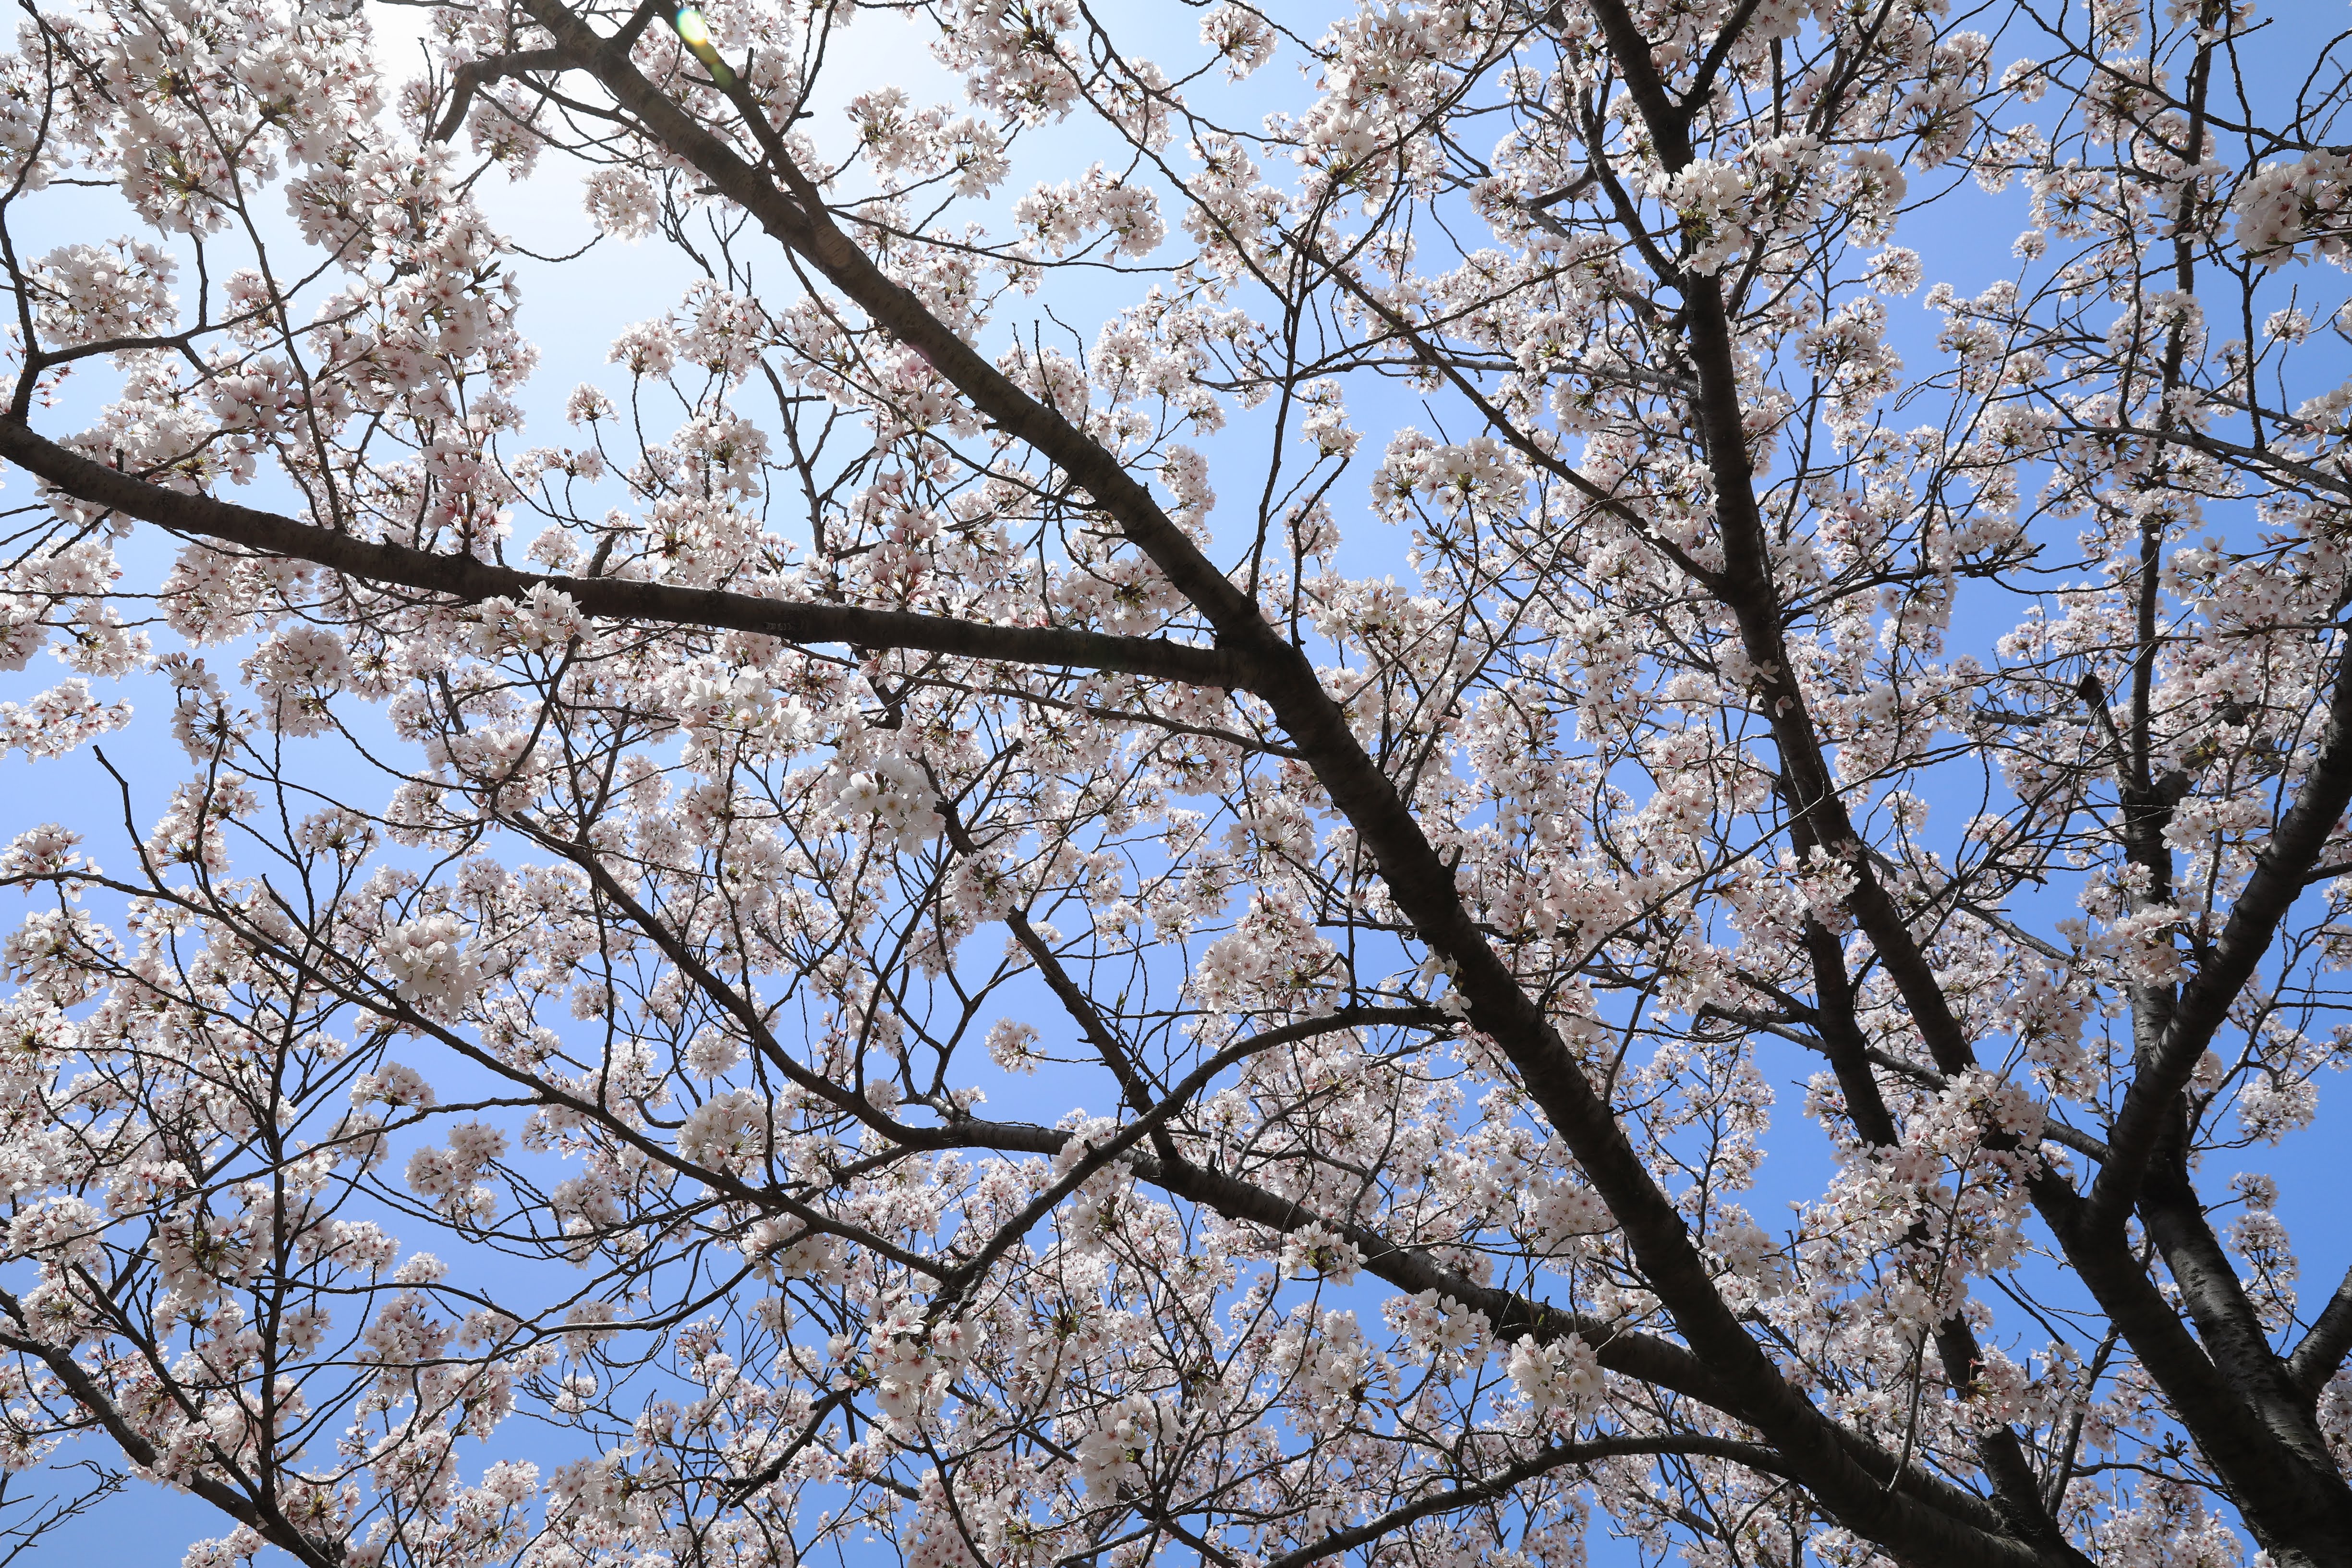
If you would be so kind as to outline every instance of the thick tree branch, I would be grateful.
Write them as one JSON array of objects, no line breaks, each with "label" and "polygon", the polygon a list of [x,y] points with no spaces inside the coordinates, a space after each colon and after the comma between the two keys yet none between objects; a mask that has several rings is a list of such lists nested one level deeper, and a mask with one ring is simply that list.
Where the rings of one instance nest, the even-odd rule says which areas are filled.
[{"label": "thick tree branch", "polygon": [[[136,1467],[152,1471],[162,1457],[154,1446],[131,1425],[86,1369],[68,1352],[22,1333],[0,1332],[0,1346],[39,1361]],[[175,1478],[176,1483],[311,1568],[337,1568],[345,1560],[341,1542],[315,1540],[292,1525],[273,1505],[258,1502],[215,1478],[197,1474]],[[16,1297],[0,1290],[0,1309],[21,1326],[26,1321]]]},{"label": "thick tree branch", "polygon": [[76,499],[188,536],[215,540],[273,556],[310,563],[355,578],[472,602],[500,596],[519,599],[541,585],[565,593],[584,614],[605,618],[751,632],[797,643],[910,649],[1010,663],[1109,671],[1224,689],[1248,689],[1248,661],[1228,650],[1092,632],[988,624],[904,612],[791,601],[614,578],[586,578],[522,572],[472,558],[372,542],[237,504],[162,488],[71,451],[13,420],[0,417],[0,455]]},{"label": "thick tree branch", "polygon": [[502,55],[468,62],[458,68],[452,80],[450,100],[443,115],[429,133],[432,140],[446,141],[461,127],[479,89],[489,82],[551,68],[560,63],[560,58],[552,49],[540,48]]},{"label": "thick tree branch", "polygon": [[2118,1226],[2134,1205],[2165,1124],[2200,1058],[2268,950],[2279,925],[2300,895],[2352,798],[2352,643],[2336,658],[2319,748],[2293,805],[2280,819],[2210,952],[2180,992],[2168,1025],[2135,1076],[2108,1133],[2109,1153],[2084,1206],[2083,1225],[2092,1229]]},{"label": "thick tree branch", "polygon": [[2288,1359],[2289,1374],[2306,1397],[2314,1401],[2352,1354],[2352,1269],[2348,1269],[2321,1313]]}]

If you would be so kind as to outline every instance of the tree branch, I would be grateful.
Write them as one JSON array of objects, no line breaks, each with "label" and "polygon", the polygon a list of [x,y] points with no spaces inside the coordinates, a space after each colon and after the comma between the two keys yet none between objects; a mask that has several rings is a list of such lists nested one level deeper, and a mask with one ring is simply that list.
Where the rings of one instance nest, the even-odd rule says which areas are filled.
[{"label": "tree branch", "polygon": [[522,572],[462,555],[445,554],[364,540],[241,505],[152,485],[43,437],[21,423],[0,416],[0,455],[79,500],[186,535],[213,539],[278,557],[305,561],[350,576],[473,602],[499,596],[520,598],[542,584],[566,594],[585,614],[606,618],[746,631],[802,644],[842,643],[871,647],[912,649],[1009,663],[1104,670],[1224,689],[1247,689],[1252,680],[1247,660],[1229,650],[1093,632],[988,624],[906,612],[790,601],[614,578],[586,578]]},{"label": "tree branch", "polygon": [[1528,1480],[1566,1466],[1639,1455],[1687,1455],[1725,1459],[1768,1475],[1788,1478],[1788,1468],[1770,1449],[1761,1445],[1699,1435],[1662,1436],[1609,1436],[1558,1446],[1511,1465],[1483,1480],[1433,1495],[1388,1511],[1361,1525],[1332,1532],[1310,1546],[1301,1547],[1266,1563],[1264,1568],[1301,1568],[1379,1540],[1423,1518],[1490,1501]]},{"label": "tree branch", "polygon": [[2293,806],[2283,816],[2237,899],[2210,954],[2181,990],[2171,1018],[2147,1060],[2139,1067],[2111,1126],[2107,1142],[2110,1152],[2085,1202],[2081,1222],[2087,1230],[2118,1228],[2136,1203],[2163,1126],[2203,1053],[2256,968],[2352,799],[2352,642],[2338,657],[2321,745]]},{"label": "tree branch", "polygon": [[[161,1456],[156,1448],[128,1422],[87,1371],[66,1351],[25,1335],[0,1331],[0,1346],[39,1360],[82,1408],[86,1409],[134,1465],[152,1472]],[[345,1557],[341,1543],[316,1541],[294,1527],[276,1508],[257,1502],[217,1479],[196,1474],[173,1479],[177,1483],[311,1568],[339,1568]],[[21,1325],[25,1319],[16,1296],[0,1290],[0,1309]]]},{"label": "tree branch", "polygon": [[2298,1388],[2314,1402],[2352,1352],[2352,1269],[2348,1269],[2322,1312],[2287,1360],[2288,1373]]}]

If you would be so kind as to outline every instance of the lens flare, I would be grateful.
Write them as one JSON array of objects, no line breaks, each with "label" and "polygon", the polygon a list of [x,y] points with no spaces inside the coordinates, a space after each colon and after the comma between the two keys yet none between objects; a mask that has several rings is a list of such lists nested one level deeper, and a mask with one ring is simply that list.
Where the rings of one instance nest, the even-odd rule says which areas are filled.
[{"label": "lens flare", "polygon": [[698,5],[689,4],[678,6],[672,17],[673,28],[685,46],[709,72],[712,79],[722,89],[731,89],[735,79],[733,73],[719,57],[711,41],[707,22]]}]

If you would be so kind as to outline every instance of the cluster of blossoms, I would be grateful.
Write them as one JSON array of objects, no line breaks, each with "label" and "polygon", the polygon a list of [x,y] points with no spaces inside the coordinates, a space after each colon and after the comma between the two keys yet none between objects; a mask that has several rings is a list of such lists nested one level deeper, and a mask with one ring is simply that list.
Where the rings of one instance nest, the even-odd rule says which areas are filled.
[{"label": "cluster of blossoms", "polygon": [[862,150],[877,173],[910,179],[929,177],[948,168],[955,174],[954,192],[962,197],[989,195],[1010,173],[1004,137],[997,128],[970,115],[950,119],[947,110],[935,106],[918,109],[903,88],[887,87],[856,96],[846,110],[857,132]]},{"label": "cluster of blossoms", "polygon": [[2301,258],[2306,245],[2310,255],[2341,263],[2347,256],[2347,241],[2352,241],[2352,159],[2332,152],[2315,152],[2301,159],[2270,164],[2241,184],[2231,202],[2238,219],[2231,239],[2250,260],[2273,268]]},{"label": "cluster of blossoms", "polygon": [[1512,1349],[1507,1365],[1510,1380],[1535,1411],[1562,1410],[1574,1416],[1590,1411],[1599,1404],[1603,1389],[1602,1374],[1592,1351],[1579,1338],[1572,1335],[1549,1344],[1539,1344],[1531,1337],[1525,1337]]},{"label": "cluster of blossoms", "polygon": [[1407,429],[1391,437],[1374,487],[1375,496],[1387,500],[1399,516],[1416,494],[1431,499],[1447,512],[1458,512],[1477,505],[1515,511],[1520,504],[1530,478],[1524,464],[1493,436],[1479,436],[1461,445],[1443,445],[1416,430]]},{"label": "cluster of blossoms", "polygon": [[1081,181],[1035,188],[1014,202],[1012,221],[1036,252],[1056,258],[1067,255],[1095,230],[1108,231],[1110,254],[1141,258],[1158,249],[1167,232],[1159,214],[1157,195],[1148,186],[1130,184],[1108,174],[1097,163]]}]

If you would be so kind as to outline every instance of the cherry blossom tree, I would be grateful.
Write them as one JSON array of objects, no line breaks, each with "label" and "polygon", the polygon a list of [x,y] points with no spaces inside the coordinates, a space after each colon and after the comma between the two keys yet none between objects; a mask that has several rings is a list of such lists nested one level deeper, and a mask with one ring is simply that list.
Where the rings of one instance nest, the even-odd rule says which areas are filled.
[{"label": "cherry blossom tree", "polygon": [[[43,825],[13,792],[0,1046],[0,1455],[14,1547],[165,1485],[221,1516],[186,1563],[791,1565],[815,1555],[944,1568],[1580,1565],[1594,1549],[1730,1567],[2352,1564],[2352,1281],[2305,1296],[2271,1149],[2330,1128],[2321,1073],[2352,1059],[2338,969],[2352,953],[2352,312],[2347,55],[2303,5],[2210,0],[1381,0],[1352,10],[1038,0],[387,1],[27,0],[0,73],[0,258],[12,297],[0,653],[69,668],[0,709],[0,744],[91,784],[119,831]],[[522,323],[569,263],[506,192],[575,188],[598,235],[666,281],[564,404]],[[136,689],[169,692],[177,777],[108,757]]]}]

